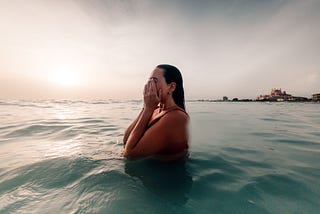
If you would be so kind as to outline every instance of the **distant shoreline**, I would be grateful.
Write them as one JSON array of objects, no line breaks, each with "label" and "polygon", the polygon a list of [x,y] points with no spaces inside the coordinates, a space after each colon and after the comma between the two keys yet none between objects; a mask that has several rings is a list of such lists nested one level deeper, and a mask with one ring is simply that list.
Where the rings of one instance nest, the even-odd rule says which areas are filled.
[{"label": "distant shoreline", "polygon": [[216,102],[229,103],[246,102],[267,103],[265,102],[270,103],[320,103],[319,101],[317,102],[311,100],[305,101],[285,101],[267,100],[260,100],[243,99],[234,101],[232,100],[225,101],[223,100],[218,100],[204,99],[201,99],[197,100],[187,100],[187,102]]}]

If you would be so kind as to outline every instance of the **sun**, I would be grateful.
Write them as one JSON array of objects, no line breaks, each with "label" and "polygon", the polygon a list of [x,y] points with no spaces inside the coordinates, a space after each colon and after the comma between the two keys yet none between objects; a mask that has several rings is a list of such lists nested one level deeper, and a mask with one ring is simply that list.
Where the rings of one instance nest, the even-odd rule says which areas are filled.
[{"label": "sun", "polygon": [[51,81],[62,86],[74,86],[79,84],[80,80],[78,75],[77,74],[77,73],[70,69],[66,68],[60,68],[54,71],[53,70],[51,77],[50,76]]}]

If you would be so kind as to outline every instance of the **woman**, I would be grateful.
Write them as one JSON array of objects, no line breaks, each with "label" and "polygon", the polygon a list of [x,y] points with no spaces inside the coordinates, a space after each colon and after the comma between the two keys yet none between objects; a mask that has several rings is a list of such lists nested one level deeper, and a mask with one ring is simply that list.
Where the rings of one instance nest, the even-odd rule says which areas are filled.
[{"label": "woman", "polygon": [[152,156],[153,157],[162,160],[176,160],[188,154],[188,133],[187,126],[189,117],[185,110],[183,82],[180,71],[174,66],[162,64],[164,65],[158,65],[154,70],[144,88],[144,107],[139,115],[127,129],[125,132],[123,141],[125,146],[124,152],[124,156],[129,158],[146,157]]}]

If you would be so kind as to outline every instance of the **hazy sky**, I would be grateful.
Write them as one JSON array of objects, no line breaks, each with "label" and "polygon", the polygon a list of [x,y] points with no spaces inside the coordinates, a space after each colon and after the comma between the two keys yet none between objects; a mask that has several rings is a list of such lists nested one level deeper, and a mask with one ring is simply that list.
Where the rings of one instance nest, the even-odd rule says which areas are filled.
[{"label": "hazy sky", "polygon": [[44,99],[48,98],[101,99],[114,98],[137,99],[141,98],[143,86],[150,73],[157,64],[166,63],[176,65],[183,73],[186,99],[219,98],[225,95],[229,97],[250,98],[269,93],[271,88],[281,88],[294,95],[310,97],[312,93],[320,92],[320,0],[209,0],[205,1],[177,0],[127,0],[82,0],[64,1],[50,0],[8,1],[0,0],[0,98],[33,98]]}]

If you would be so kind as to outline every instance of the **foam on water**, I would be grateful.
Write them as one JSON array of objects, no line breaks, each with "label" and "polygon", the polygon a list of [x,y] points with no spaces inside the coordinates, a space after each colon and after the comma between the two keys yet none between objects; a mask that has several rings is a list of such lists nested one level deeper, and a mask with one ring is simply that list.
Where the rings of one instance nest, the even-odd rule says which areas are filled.
[{"label": "foam on water", "polygon": [[0,213],[137,213],[318,213],[320,206],[320,105],[309,103],[228,103],[188,102],[187,107],[191,117],[190,132],[190,157],[184,161],[169,164],[147,159],[135,161],[128,161],[121,156],[123,146],[121,142],[124,130],[138,113],[142,103],[136,100],[128,101],[111,100],[87,101],[37,101],[1,100],[0,108]]}]

